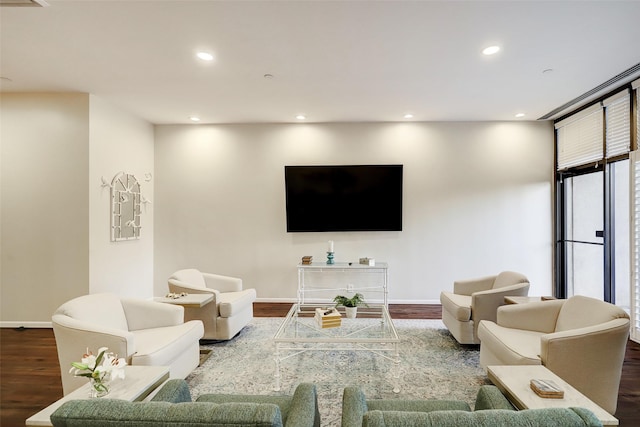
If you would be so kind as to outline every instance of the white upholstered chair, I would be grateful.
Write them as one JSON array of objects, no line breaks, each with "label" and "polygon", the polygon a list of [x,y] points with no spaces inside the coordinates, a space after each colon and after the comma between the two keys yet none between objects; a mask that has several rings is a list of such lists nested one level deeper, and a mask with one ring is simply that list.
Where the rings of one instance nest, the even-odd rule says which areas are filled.
[{"label": "white upholstered chair", "polygon": [[453,292],[441,292],[440,299],[442,306],[442,320],[456,340],[462,344],[476,344],[480,342],[477,335],[478,324],[483,319],[495,321],[497,308],[504,304],[504,296],[527,296],[530,284],[527,278],[520,273],[509,271],[504,271],[496,275],[459,281],[455,281]]},{"label": "white upholstered chair", "polygon": [[555,300],[503,306],[499,308],[496,321],[481,321],[478,332],[481,341],[480,352],[480,363],[483,368],[492,365],[543,365],[611,414],[615,414],[622,368],[629,334],[630,322],[628,314],[620,308],[600,300],[583,296],[574,296],[566,300]]},{"label": "white upholstered chair", "polygon": [[213,340],[229,340],[241,331],[253,318],[253,303],[256,298],[256,289],[243,289],[242,279],[209,273],[203,273],[196,269],[184,269],[175,272],[168,280],[169,291],[175,293],[207,293],[213,295],[213,301],[199,308],[185,308],[185,321],[197,319],[204,323],[204,339]]},{"label": "white upholstered chair", "polygon": [[184,378],[199,365],[199,341],[204,331],[202,321],[183,322],[183,307],[144,300],[121,298],[113,294],[103,293],[86,295],[70,300],[59,307],[52,316],[52,321],[60,365],[64,396],[87,382],[85,377],[75,377],[69,373],[72,361],[80,361],[87,348],[96,353],[100,347],[104,347],[124,358],[129,365],[169,366],[171,378]]}]

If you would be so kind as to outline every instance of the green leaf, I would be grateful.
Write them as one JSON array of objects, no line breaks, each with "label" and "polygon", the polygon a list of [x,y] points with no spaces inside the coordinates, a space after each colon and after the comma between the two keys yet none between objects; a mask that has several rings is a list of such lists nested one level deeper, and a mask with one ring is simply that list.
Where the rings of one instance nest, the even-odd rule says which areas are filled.
[{"label": "green leaf", "polygon": [[89,369],[88,365],[77,362],[72,362],[71,365],[75,368],[81,370],[85,370]]},{"label": "green leaf", "polygon": [[95,364],[94,369],[101,364],[103,358],[106,351],[107,350],[103,350],[98,356]]}]

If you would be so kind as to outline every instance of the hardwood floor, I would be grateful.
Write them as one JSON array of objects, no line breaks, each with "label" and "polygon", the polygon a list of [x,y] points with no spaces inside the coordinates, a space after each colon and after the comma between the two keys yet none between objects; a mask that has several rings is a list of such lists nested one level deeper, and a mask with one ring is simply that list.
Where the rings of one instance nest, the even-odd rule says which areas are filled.
[{"label": "hardwood floor", "polygon": [[[62,397],[62,388],[54,338],[52,329],[22,329],[0,328],[0,427],[24,426],[25,419]],[[624,362],[616,415],[622,426],[633,426],[640,425],[640,344],[629,341]],[[439,305],[419,305],[390,305],[391,316],[396,319],[420,318],[425,319],[441,319],[441,309]],[[290,303],[256,303],[254,311],[256,317],[283,317],[289,311]]]}]

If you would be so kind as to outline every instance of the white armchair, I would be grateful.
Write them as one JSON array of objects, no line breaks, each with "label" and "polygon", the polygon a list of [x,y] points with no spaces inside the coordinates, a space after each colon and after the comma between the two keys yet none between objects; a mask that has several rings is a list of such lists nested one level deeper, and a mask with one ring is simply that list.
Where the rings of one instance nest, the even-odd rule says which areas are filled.
[{"label": "white armchair", "polygon": [[204,331],[201,321],[183,322],[183,307],[143,300],[127,299],[111,294],[91,294],[72,299],[59,307],[52,316],[52,321],[60,365],[64,396],[87,382],[86,378],[76,377],[69,373],[71,362],[80,360],[87,348],[95,352],[101,347],[105,347],[122,357],[131,365],[162,366],[170,366],[170,378],[185,378],[199,363],[199,341]]},{"label": "white armchair", "polygon": [[504,296],[527,296],[530,284],[527,278],[518,272],[505,271],[496,275],[459,281],[455,281],[453,292],[441,292],[440,299],[442,306],[442,320],[456,340],[462,344],[480,344],[477,334],[478,323],[482,320],[491,320],[495,321],[497,308],[504,304]]},{"label": "white armchair", "polygon": [[209,273],[203,273],[196,269],[184,269],[175,272],[168,280],[169,291],[175,293],[205,293],[213,295],[213,301],[199,308],[185,308],[185,321],[197,319],[204,323],[204,339],[215,340],[229,340],[241,331],[253,318],[253,303],[257,297],[255,289],[243,289],[242,279]]},{"label": "white armchair", "polygon": [[582,296],[574,296],[566,300],[555,300],[503,306],[499,309],[496,322],[482,320],[478,332],[481,340],[480,365],[485,368],[491,365],[543,365],[611,414],[616,411],[621,374],[630,328],[629,315],[622,309],[604,301]]}]

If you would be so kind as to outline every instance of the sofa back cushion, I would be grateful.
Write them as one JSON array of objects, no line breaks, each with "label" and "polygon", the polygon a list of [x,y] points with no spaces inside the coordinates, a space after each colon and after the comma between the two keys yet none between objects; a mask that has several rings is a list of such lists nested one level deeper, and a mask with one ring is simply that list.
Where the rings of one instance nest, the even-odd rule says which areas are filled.
[{"label": "sofa back cushion", "polygon": [[206,288],[205,280],[202,274],[199,270],[195,269],[183,269],[175,272],[169,279],[174,279],[179,281],[184,282],[192,286],[200,288]]},{"label": "sofa back cushion", "polygon": [[602,424],[592,412],[583,408],[547,408],[545,409],[532,409],[519,411],[505,410],[487,410],[471,412],[461,411],[412,412],[390,411],[369,411],[364,415],[362,425],[368,427],[426,427],[430,426],[445,427],[474,426],[507,426],[511,427],[558,426],[569,427],[602,426]]},{"label": "sofa back cushion", "polygon": [[503,271],[497,275],[492,288],[495,289],[504,287],[509,286],[520,283],[528,283],[528,279],[522,274],[517,272],[509,271]]},{"label": "sofa back cushion", "polygon": [[128,325],[125,313],[119,297],[113,294],[104,293],[100,294],[93,294],[81,296],[71,300],[65,303],[58,308],[54,314],[58,314],[65,315],[74,319],[87,322],[101,327],[118,329],[128,331]]},{"label": "sofa back cushion", "polygon": [[224,404],[202,403],[193,402],[187,403],[149,402],[131,402],[113,399],[70,400],[58,408],[50,417],[53,427],[102,427],[106,425],[133,427],[138,426],[174,427],[177,425],[182,426],[215,427],[241,426],[264,427],[282,427],[282,421],[278,405],[272,404],[233,403]]},{"label": "sofa back cushion", "polygon": [[557,332],[569,330],[601,324],[619,318],[629,318],[628,314],[620,308],[612,304],[593,298],[577,295],[566,300],[561,308],[557,319],[555,331]]}]

